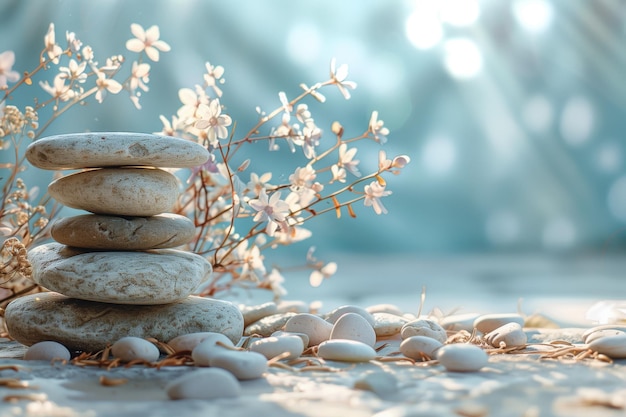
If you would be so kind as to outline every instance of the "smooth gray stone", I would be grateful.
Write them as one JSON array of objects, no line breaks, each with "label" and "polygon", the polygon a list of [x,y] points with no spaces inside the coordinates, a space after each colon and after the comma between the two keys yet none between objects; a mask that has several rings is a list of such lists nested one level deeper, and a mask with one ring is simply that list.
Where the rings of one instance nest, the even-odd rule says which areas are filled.
[{"label": "smooth gray stone", "polygon": [[164,342],[184,334],[199,332],[213,332],[222,333],[235,343],[239,342],[243,329],[243,318],[237,307],[229,302],[206,298],[191,296],[179,302],[164,305],[146,306],[108,304],[79,300],[56,293],[50,292],[23,296],[11,302],[6,308],[5,319],[9,334],[20,343],[29,346],[39,342],[49,340],[59,342],[71,350],[94,352],[98,351],[126,336],[134,336],[144,338],[151,337]]},{"label": "smooth gray stone", "polygon": [[39,139],[29,145],[26,151],[26,157],[33,166],[50,170],[121,166],[145,166],[175,168],[195,167],[204,163],[209,159],[209,151],[199,144],[188,140],[167,136],[141,133],[123,132],[93,132],[89,133],[64,134]]},{"label": "smooth gray stone", "polygon": [[159,169],[145,168],[105,168],[79,172],[62,177],[50,183],[48,187],[49,194],[61,204],[70,207],[87,211],[98,214],[103,214],[127,216],[151,216],[171,211],[179,195],[178,179],[172,174]]},{"label": "smooth gray stone", "polygon": [[32,266],[32,277],[35,282],[48,289],[72,297],[85,300],[110,303],[143,305],[166,304],[186,298],[208,279],[212,270],[211,264],[203,257],[194,253],[171,249],[158,249],[147,251],[88,251],[70,247],[57,243],[50,243],[33,248],[27,254]]},{"label": "smooth gray stone", "polygon": [[178,247],[193,240],[195,233],[195,227],[192,221],[186,217],[170,213],[166,213],[148,217],[126,217],[88,214],[59,219],[52,224],[51,231],[52,238],[56,241],[69,246],[92,249],[127,250],[140,250]]}]

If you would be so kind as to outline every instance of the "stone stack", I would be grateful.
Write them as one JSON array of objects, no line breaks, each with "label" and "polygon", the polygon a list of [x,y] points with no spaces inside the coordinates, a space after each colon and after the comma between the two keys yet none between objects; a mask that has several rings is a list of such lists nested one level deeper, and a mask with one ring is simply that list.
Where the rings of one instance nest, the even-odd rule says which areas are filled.
[{"label": "stone stack", "polygon": [[193,332],[220,332],[236,342],[242,336],[243,320],[238,308],[230,303],[190,295],[212,274],[211,264],[201,256],[174,248],[193,240],[195,225],[186,217],[169,213],[177,200],[179,183],[175,175],[161,168],[188,168],[204,164],[209,158],[208,150],[198,144],[178,138],[145,134],[116,132],[60,135],[36,140],[26,149],[26,157],[33,166],[51,170],[80,169],[81,171],[56,179],[48,187],[48,193],[61,204],[91,213],[57,220],[50,229],[54,241],[31,249],[28,256],[33,268],[33,280],[50,291],[19,298],[6,306],[5,319],[10,336],[26,345],[48,340],[60,342],[73,351],[97,351],[125,336],[152,337],[162,341]]}]

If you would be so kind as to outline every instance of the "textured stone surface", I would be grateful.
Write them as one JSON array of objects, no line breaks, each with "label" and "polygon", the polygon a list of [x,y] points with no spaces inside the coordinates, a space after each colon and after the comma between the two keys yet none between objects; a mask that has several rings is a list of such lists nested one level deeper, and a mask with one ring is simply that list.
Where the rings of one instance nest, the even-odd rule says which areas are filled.
[{"label": "textured stone surface", "polygon": [[72,297],[86,300],[113,303],[146,305],[170,303],[187,297],[203,282],[207,280],[212,270],[211,264],[204,258],[193,253],[170,249],[160,249],[134,252],[98,251],[93,252],[69,247],[58,243],[50,243],[33,248],[28,254],[28,258],[32,265],[34,281],[48,289]]},{"label": "textured stone surface", "polygon": [[243,327],[243,318],[237,307],[231,303],[224,301],[191,296],[182,301],[165,305],[149,306],[116,305],[77,300],[50,292],[30,295],[16,299],[6,307],[5,318],[9,334],[20,343],[29,346],[41,341],[52,340],[60,343],[72,350],[95,352],[125,336],[152,337],[163,342],[180,335],[197,332],[220,332],[236,343],[241,339]]},{"label": "textured stone surface", "polygon": [[125,217],[88,214],[59,219],[51,226],[51,234],[55,241],[70,246],[94,249],[139,250],[165,248],[173,248],[189,242],[193,239],[195,231],[194,223],[186,217],[169,213],[146,217]]},{"label": "textured stone surface", "polygon": [[47,137],[34,142],[27,148],[26,157],[33,166],[44,169],[74,169],[96,167],[123,166],[146,166],[176,168],[193,167],[205,163],[209,157],[209,152],[202,146],[194,142],[173,137],[141,133],[121,132],[94,132],[90,133],[67,134]]},{"label": "textured stone surface", "polygon": [[178,180],[173,174],[159,169],[143,168],[106,168],[79,172],[54,180],[48,187],[49,194],[63,205],[96,213],[127,216],[150,216],[170,211],[175,204],[178,194]]}]

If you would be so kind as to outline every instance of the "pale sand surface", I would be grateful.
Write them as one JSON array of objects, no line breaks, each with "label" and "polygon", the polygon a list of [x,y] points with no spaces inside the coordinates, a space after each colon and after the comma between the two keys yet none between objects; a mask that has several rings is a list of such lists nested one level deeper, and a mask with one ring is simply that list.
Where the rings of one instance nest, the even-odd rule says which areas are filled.
[{"label": "pale sand surface", "polygon": [[[20,371],[5,369],[0,371],[0,378],[17,378],[29,381],[33,389],[13,389],[0,386],[0,401],[10,395],[43,393],[41,401],[0,402],[0,416],[256,416],[395,417],[428,416],[614,416],[626,414],[626,360],[607,364],[596,361],[571,361],[539,359],[539,355],[503,355],[491,356],[487,367],[476,373],[449,373],[440,365],[424,367],[407,363],[373,362],[355,365],[328,361],[327,365],[336,372],[307,371],[297,372],[273,368],[261,379],[242,382],[243,392],[241,398],[206,401],[194,400],[169,401],[163,388],[170,380],[196,368],[171,367],[158,370],[143,367],[104,369],[18,360],[25,348],[13,342],[3,340],[0,344],[0,365],[20,365]],[[290,295],[309,301],[320,300],[324,312],[338,305],[352,303],[364,307],[379,302],[394,303],[413,313],[417,311],[422,285],[428,284],[424,313],[436,308],[449,312],[516,312],[519,297],[524,296],[523,309],[527,314],[540,313],[562,325],[561,329],[529,331],[535,342],[559,339],[580,342],[580,333],[594,324],[585,319],[585,312],[595,302],[610,295],[615,299],[625,294],[623,281],[614,279],[624,271],[622,262],[614,261],[608,269],[593,268],[594,264],[580,264],[561,268],[561,276],[551,261],[540,265],[524,263],[526,270],[511,268],[515,281],[506,286],[492,280],[500,265],[480,275],[471,261],[437,273],[434,263],[419,268],[408,264],[388,268],[385,283],[381,287],[377,268],[355,272],[362,279],[357,286],[354,276],[347,282],[340,277],[333,278],[316,291],[305,287],[291,288]],[[377,393],[354,388],[354,383],[370,372],[383,372],[392,375],[397,384],[389,392]],[[113,387],[101,386],[98,379],[101,375],[129,380],[126,384]],[[389,343],[380,353],[384,356],[398,350],[399,339],[378,342]],[[406,275],[423,276],[422,283],[399,278],[403,270]],[[232,297],[240,301],[250,294],[239,294]],[[456,274],[464,279],[449,279]],[[569,282],[567,290],[558,290]],[[601,287],[593,293],[594,284]]]}]

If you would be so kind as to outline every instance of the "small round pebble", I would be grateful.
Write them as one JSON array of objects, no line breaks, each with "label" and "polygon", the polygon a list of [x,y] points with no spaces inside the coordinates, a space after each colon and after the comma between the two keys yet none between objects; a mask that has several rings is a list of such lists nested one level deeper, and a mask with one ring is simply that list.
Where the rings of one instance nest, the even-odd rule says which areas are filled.
[{"label": "small round pebble", "polygon": [[488,314],[482,315],[476,318],[473,325],[476,329],[484,334],[488,333],[506,324],[511,323],[516,323],[523,327],[524,323],[524,318],[520,314],[508,313],[504,313],[500,314]]},{"label": "small round pebble", "polygon": [[160,355],[158,348],[153,343],[141,338],[132,336],[128,336],[120,339],[113,344],[111,348],[111,353],[117,358],[123,361],[127,362],[135,360],[143,360],[149,362],[157,361]]},{"label": "small round pebble", "polygon": [[289,360],[295,359],[301,356],[304,350],[304,346],[303,339],[295,335],[284,335],[286,336],[264,338],[255,341],[250,344],[249,349],[250,351],[263,354],[268,360],[284,353],[290,354],[282,359]]},{"label": "small round pebble", "polygon": [[499,348],[502,343],[506,347],[518,347],[526,345],[527,341],[527,336],[519,323],[511,322],[502,326],[501,326],[485,335],[485,341],[495,348]]},{"label": "small round pebble", "polygon": [[244,326],[247,326],[263,318],[277,313],[277,307],[276,303],[272,302],[268,302],[263,304],[258,305],[250,306],[243,305],[239,307],[244,319]]},{"label": "small round pebble", "polygon": [[400,345],[400,352],[405,356],[412,359],[419,360],[423,359],[423,355],[425,355],[432,359],[436,357],[436,351],[444,345],[437,340],[426,336],[411,336],[411,337],[404,339]]},{"label": "small round pebble", "polygon": [[63,345],[54,341],[44,341],[42,342],[36,343],[28,348],[23,357],[24,360],[44,360],[48,361],[55,360],[70,360],[71,356],[70,351]]},{"label": "small round pebble", "polygon": [[313,346],[318,345],[322,342],[328,340],[332,331],[333,325],[320,317],[309,313],[300,313],[290,318],[285,325],[285,331],[291,332],[306,333],[309,337],[309,346]]},{"label": "small round pebble", "polygon": [[607,330],[616,330],[621,331],[626,333],[626,326],[622,325],[612,324],[605,324],[603,325],[599,325],[588,329],[582,334],[582,338],[585,343],[590,343],[590,341],[587,341],[588,337],[593,333],[600,331]]},{"label": "small round pebble", "polygon": [[209,368],[207,369],[195,370],[184,375],[170,382],[165,388],[166,392],[170,399],[176,400],[181,399],[199,399],[203,400],[223,398],[239,397],[241,390],[240,382],[229,372],[223,369],[217,368]]},{"label": "small round pebble", "polygon": [[391,337],[400,334],[402,327],[410,321],[403,317],[388,313],[380,312],[382,313],[373,313],[372,315],[375,321],[374,329],[377,337]]},{"label": "small round pebble", "polygon": [[412,336],[424,336],[432,338],[442,343],[444,343],[447,339],[447,332],[443,327],[434,321],[429,319],[417,319],[405,324],[401,330],[401,337],[405,339]]},{"label": "small round pebble", "polygon": [[624,331],[616,329],[606,329],[602,330],[598,330],[588,334],[584,339],[584,343],[588,344],[596,340],[604,337],[621,335],[626,334]]},{"label": "small round pebble", "polygon": [[290,312],[278,313],[263,318],[245,327],[243,334],[246,336],[256,335],[260,335],[265,337],[269,336],[274,332],[283,329],[287,321],[296,315],[296,313]]},{"label": "small round pebble", "polygon": [[271,336],[275,337],[290,336],[296,336],[301,338],[303,342],[303,346],[305,347],[309,346],[309,336],[303,333],[292,332],[280,331],[276,331],[271,334]]},{"label": "small round pebble", "polygon": [[261,378],[268,368],[267,358],[260,353],[248,351],[239,351],[223,350],[214,354],[210,360],[210,366],[227,370],[240,380],[245,380]]},{"label": "small round pebble", "polygon": [[357,306],[351,305],[345,305],[335,309],[328,314],[326,318],[327,321],[333,324],[335,324],[340,317],[347,313],[355,313],[361,316],[369,322],[372,327],[374,326],[375,322],[372,314],[363,308]]},{"label": "small round pebble", "polygon": [[337,339],[332,339],[321,343],[318,348],[318,356],[327,360],[331,360],[349,362],[366,362],[376,358],[376,351],[370,346],[361,342],[353,340]]},{"label": "small round pebble", "polygon": [[208,338],[219,340],[226,344],[233,346],[232,341],[222,334],[214,332],[198,332],[194,333],[191,333],[178,336],[166,343],[176,352],[187,351],[193,351],[197,346]]},{"label": "small round pebble", "polygon": [[357,313],[346,313],[338,318],[333,327],[330,335],[330,339],[346,339],[359,341],[373,347],[376,342],[376,334],[371,323],[361,315]]},{"label": "small round pebble", "polygon": [[619,335],[609,336],[598,338],[587,345],[589,349],[609,357],[612,359],[622,359],[626,358],[626,334]]},{"label": "small round pebble", "polygon": [[437,360],[445,367],[447,371],[456,372],[474,372],[479,370],[488,363],[488,355],[479,347],[475,345],[463,343],[458,343],[454,344],[446,345],[437,351]]},{"label": "small round pebble", "polygon": [[[212,333],[214,334],[207,335],[202,342],[197,345],[192,351],[192,358],[196,366],[210,366],[210,360],[214,355],[223,351],[229,351],[228,347],[234,347],[233,342],[225,336],[219,333]],[[220,346],[220,344],[226,345],[227,347]]]}]

